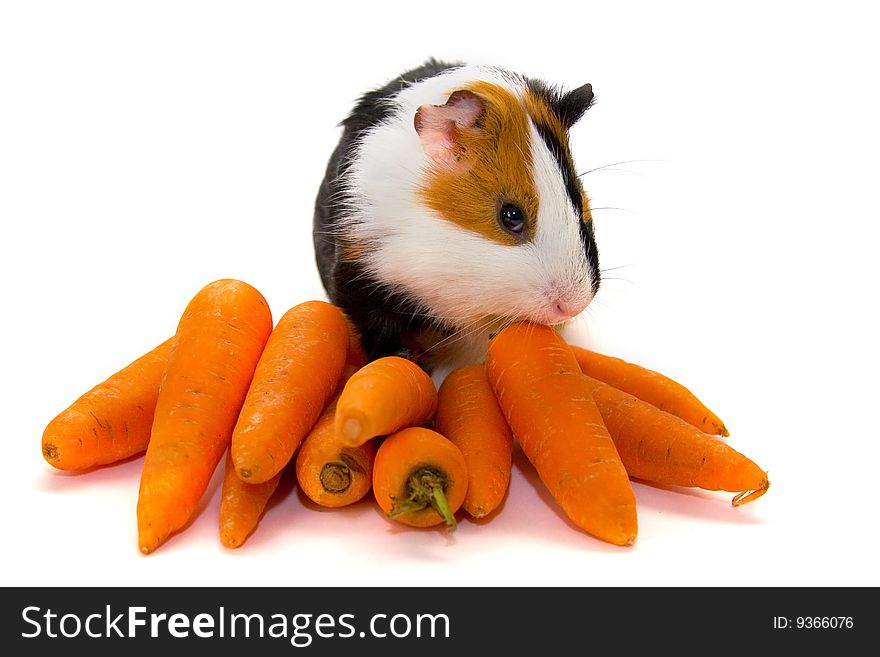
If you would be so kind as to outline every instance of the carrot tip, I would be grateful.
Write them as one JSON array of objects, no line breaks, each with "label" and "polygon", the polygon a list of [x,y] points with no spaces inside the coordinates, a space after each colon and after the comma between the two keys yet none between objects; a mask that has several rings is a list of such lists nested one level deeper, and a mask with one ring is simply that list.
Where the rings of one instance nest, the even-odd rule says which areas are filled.
[{"label": "carrot tip", "polygon": [[138,546],[140,551],[144,554],[149,554],[153,552],[157,549],[168,539],[168,534],[163,537],[155,532],[148,522],[148,527],[145,529],[140,529],[138,532]]},{"label": "carrot tip", "polygon": [[346,419],[343,425],[343,433],[346,438],[352,441],[355,441],[359,439],[363,430],[362,424],[358,419],[350,417]]},{"label": "carrot tip", "polygon": [[738,507],[755,500],[762,496],[769,489],[770,485],[769,479],[765,478],[760,487],[752,491],[744,491],[739,493],[733,498],[732,503],[733,507]]},{"label": "carrot tip", "polygon": [[234,549],[240,547],[243,543],[243,541],[236,537],[222,536],[221,541],[222,545],[227,548]]},{"label": "carrot tip", "polygon": [[635,543],[638,531],[634,524],[627,522],[623,522],[618,526],[617,531],[609,532],[602,532],[598,533],[588,532],[605,541],[621,547],[630,547]]}]

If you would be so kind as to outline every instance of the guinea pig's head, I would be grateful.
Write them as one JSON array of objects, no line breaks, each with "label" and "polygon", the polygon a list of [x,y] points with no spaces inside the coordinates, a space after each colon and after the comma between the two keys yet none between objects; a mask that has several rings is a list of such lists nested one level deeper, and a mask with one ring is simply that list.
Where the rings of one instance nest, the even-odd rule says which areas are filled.
[{"label": "guinea pig's head", "polygon": [[408,279],[423,302],[440,317],[459,325],[486,317],[534,321],[550,325],[564,323],[584,310],[598,290],[600,279],[597,250],[588,198],[575,171],[567,132],[592,104],[593,94],[589,84],[564,94],[538,82],[524,80],[517,86],[484,81],[472,82],[450,92],[444,104],[422,104],[415,112],[412,125],[423,151],[423,165],[417,189],[421,201],[443,228],[410,238],[421,241],[421,263],[414,263],[415,276]]}]

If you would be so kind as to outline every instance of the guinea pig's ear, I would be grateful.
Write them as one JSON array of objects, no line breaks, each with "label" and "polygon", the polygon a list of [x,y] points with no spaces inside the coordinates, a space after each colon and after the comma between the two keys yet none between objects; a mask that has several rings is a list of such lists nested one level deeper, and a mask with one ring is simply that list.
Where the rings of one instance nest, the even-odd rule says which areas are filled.
[{"label": "guinea pig's ear", "polygon": [[552,101],[551,105],[554,112],[563,124],[566,129],[571,128],[585,113],[593,103],[594,96],[591,84],[589,83],[559,96]]},{"label": "guinea pig's ear", "polygon": [[478,122],[485,110],[484,101],[475,93],[465,90],[459,90],[452,93],[444,105],[421,105],[414,116],[414,125],[426,153],[438,166],[453,170],[461,161],[461,137],[463,133],[477,131]]}]

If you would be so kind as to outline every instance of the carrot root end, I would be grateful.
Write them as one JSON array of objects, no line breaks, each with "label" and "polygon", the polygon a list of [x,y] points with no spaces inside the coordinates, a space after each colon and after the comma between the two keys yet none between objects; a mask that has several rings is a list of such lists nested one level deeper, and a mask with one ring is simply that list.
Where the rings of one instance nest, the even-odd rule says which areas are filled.
[{"label": "carrot root end", "polygon": [[57,446],[51,443],[47,443],[43,445],[43,450],[42,450],[44,458],[48,461],[55,460],[59,460],[59,451]]},{"label": "carrot root end", "polygon": [[760,487],[752,491],[743,491],[734,496],[732,503],[733,507],[738,507],[753,501],[757,499],[766,493],[770,486],[769,479],[765,478]]}]

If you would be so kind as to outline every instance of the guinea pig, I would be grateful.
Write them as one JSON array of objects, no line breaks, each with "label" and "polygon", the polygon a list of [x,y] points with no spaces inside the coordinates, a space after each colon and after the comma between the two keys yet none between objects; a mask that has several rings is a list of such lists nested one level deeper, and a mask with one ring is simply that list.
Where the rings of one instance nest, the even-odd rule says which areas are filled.
[{"label": "guinea pig", "polygon": [[598,290],[601,276],[589,202],[573,164],[568,132],[594,102],[591,84],[568,91],[500,68],[444,63],[433,59],[362,96],[342,124],[343,135],[331,157],[316,200],[313,233],[317,265],[330,300],[345,311],[362,333],[364,348],[371,358],[402,353],[420,355],[418,362],[429,371],[438,364],[453,366],[483,360],[491,335],[514,321],[527,320],[553,326],[564,324],[584,310]]}]

